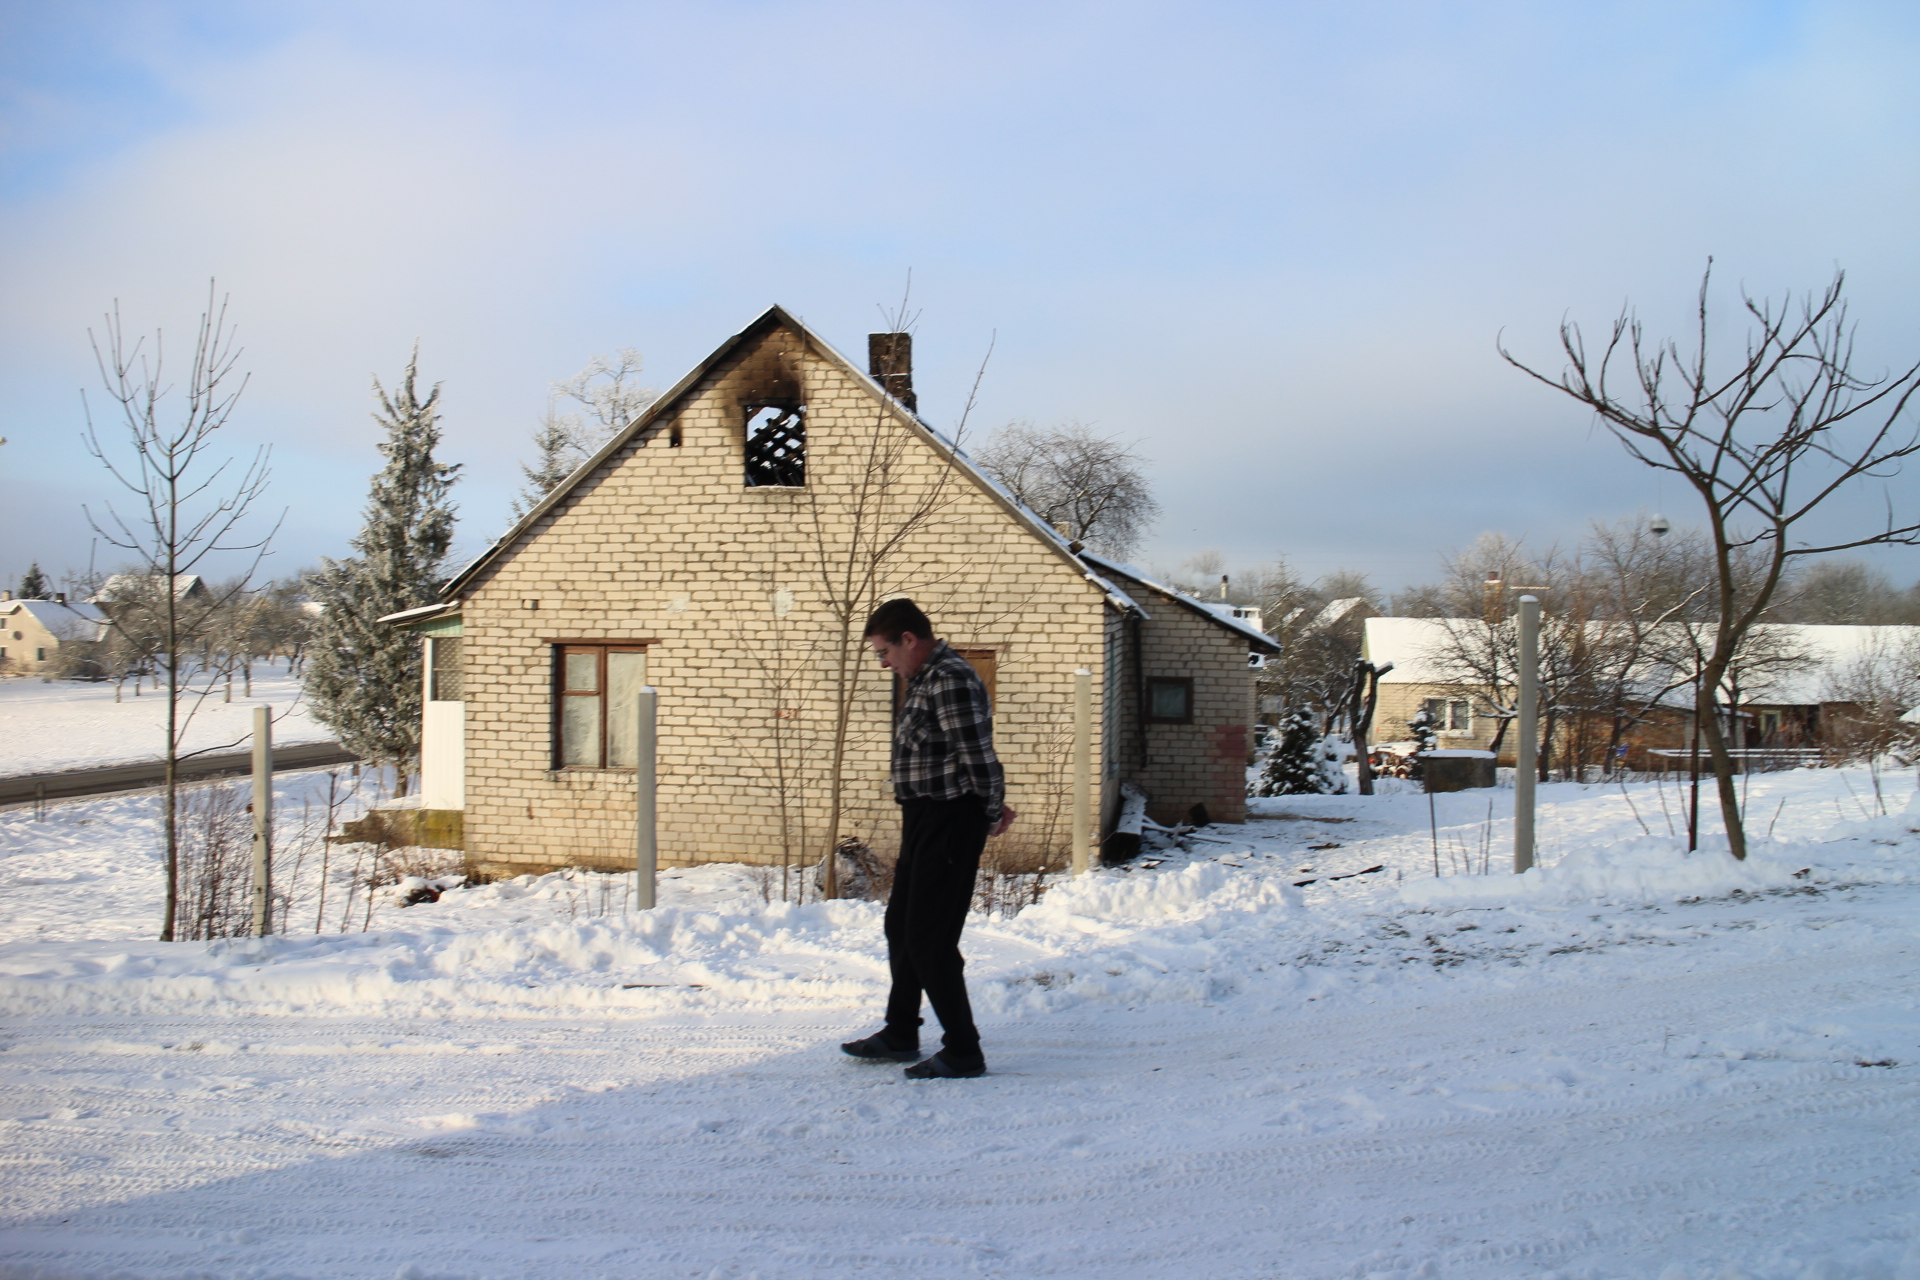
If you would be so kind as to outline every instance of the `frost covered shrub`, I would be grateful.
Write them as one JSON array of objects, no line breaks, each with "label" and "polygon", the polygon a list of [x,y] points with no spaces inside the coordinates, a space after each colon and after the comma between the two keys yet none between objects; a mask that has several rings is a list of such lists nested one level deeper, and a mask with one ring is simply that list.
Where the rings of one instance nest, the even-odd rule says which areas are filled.
[{"label": "frost covered shrub", "polygon": [[1408,724],[1410,735],[1416,746],[1409,758],[1409,766],[1406,776],[1411,780],[1424,780],[1424,756],[1436,747],[1437,733],[1432,717],[1428,710],[1422,709]]},{"label": "frost covered shrub", "polygon": [[179,807],[179,896],[178,937],[184,940],[206,940],[246,936],[251,932],[252,818],[238,786],[217,784],[186,791]]},{"label": "frost covered shrub", "polygon": [[1271,754],[1254,792],[1258,796],[1335,793],[1342,788],[1330,785],[1324,758],[1327,754],[1310,712],[1304,708],[1296,708],[1289,712],[1281,728],[1280,739]]}]

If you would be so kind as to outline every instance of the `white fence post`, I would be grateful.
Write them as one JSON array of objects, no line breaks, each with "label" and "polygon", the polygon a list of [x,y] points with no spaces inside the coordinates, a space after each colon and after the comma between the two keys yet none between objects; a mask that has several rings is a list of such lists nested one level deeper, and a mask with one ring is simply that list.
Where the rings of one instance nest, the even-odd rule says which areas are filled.
[{"label": "white fence post", "polygon": [[638,726],[636,770],[637,802],[636,847],[636,901],[638,909],[645,910],[655,907],[657,878],[657,690],[650,685],[640,689],[638,700]]},{"label": "white fence post", "polygon": [[1525,872],[1534,865],[1536,779],[1538,755],[1538,650],[1540,604],[1536,596],[1524,595],[1519,598],[1519,682],[1515,781],[1514,870],[1516,874]]},{"label": "white fence post", "polygon": [[1091,671],[1082,667],[1074,672],[1074,740],[1072,818],[1073,823],[1072,872],[1076,877],[1088,871],[1090,862],[1091,807]]},{"label": "white fence post", "polygon": [[253,866],[252,901],[252,935],[257,938],[273,933],[271,868],[272,858],[272,786],[273,756],[271,738],[271,708],[263,705],[255,707],[251,766],[252,770]]}]

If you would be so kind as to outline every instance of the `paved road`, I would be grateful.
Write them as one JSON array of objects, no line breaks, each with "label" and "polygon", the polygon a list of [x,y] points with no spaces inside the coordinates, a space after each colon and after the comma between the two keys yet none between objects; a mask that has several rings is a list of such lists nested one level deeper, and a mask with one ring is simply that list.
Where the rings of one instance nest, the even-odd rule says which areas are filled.
[{"label": "paved road", "polygon": [[[0,778],[0,805],[78,797],[158,786],[164,782],[164,762],[152,761],[99,768]],[[325,742],[278,746],[275,750],[275,772],[350,763],[356,758],[336,742]],[[180,764],[180,777],[192,780],[247,774],[251,768],[250,751],[196,757]]]}]

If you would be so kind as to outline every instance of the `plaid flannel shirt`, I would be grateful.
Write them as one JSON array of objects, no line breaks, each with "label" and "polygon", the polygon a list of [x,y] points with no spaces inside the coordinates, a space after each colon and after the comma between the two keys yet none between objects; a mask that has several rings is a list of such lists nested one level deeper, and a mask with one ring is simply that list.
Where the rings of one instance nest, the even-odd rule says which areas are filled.
[{"label": "plaid flannel shirt", "polygon": [[983,683],[970,664],[941,640],[908,683],[894,730],[892,749],[892,778],[897,799],[955,799],[968,793],[982,796],[990,823],[1000,818],[1004,799],[1004,773],[993,747],[991,706]]}]

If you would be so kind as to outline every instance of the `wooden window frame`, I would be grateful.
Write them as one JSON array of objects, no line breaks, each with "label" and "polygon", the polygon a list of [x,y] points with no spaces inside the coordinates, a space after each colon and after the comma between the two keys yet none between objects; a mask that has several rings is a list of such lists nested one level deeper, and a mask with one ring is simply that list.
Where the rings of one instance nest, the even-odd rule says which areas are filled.
[{"label": "wooden window frame", "polygon": [[[1192,677],[1175,677],[1149,676],[1146,680],[1144,718],[1147,724],[1180,724],[1185,725],[1194,723],[1194,682]],[[1153,715],[1155,686],[1180,686],[1184,692],[1186,715],[1178,717],[1166,717]]]},{"label": "wooden window frame", "polygon": [[[1429,715],[1431,725],[1436,733],[1455,734],[1471,734],[1473,730],[1473,714],[1471,700],[1442,695],[1437,697],[1429,697],[1421,699],[1421,710]],[[1465,708],[1464,722],[1453,714],[1456,708]]]},{"label": "wooden window frame", "polygon": [[[602,640],[561,638],[549,640],[551,669],[550,765],[553,772],[606,771],[632,772],[631,767],[607,765],[608,750],[609,706],[608,654],[618,652],[648,653],[648,644],[642,641]],[[565,720],[566,698],[595,698],[599,705],[596,764],[565,764]],[[573,691],[566,688],[566,660],[569,655],[591,650],[596,656],[596,688],[592,691]]]}]

